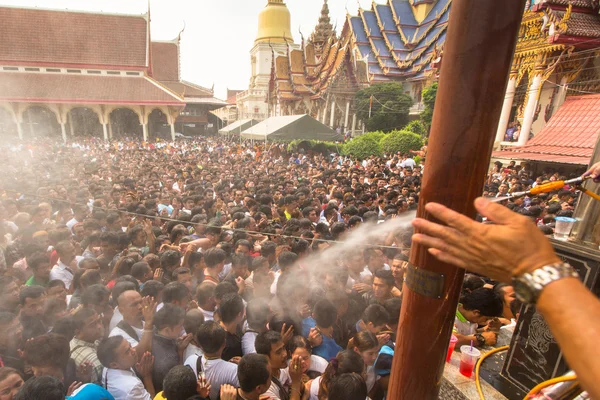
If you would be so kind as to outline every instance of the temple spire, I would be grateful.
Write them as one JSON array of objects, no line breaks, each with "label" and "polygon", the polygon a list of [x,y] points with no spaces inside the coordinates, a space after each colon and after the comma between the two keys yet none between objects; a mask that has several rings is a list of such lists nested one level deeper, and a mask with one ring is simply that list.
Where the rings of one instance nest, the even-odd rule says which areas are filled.
[{"label": "temple spire", "polygon": [[334,32],[334,29],[331,23],[329,12],[329,8],[326,0],[324,2],[319,19],[314,31],[311,35],[309,39],[315,46],[315,54],[319,59],[321,55],[319,52],[323,47],[327,40],[331,37]]}]

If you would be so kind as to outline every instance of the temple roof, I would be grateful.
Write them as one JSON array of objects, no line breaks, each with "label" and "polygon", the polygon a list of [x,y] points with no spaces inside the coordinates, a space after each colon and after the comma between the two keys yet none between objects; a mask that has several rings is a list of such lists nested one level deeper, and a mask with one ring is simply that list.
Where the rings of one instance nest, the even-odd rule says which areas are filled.
[{"label": "temple roof", "polygon": [[508,159],[521,159],[548,162],[588,165],[590,160],[600,132],[600,95],[573,96],[568,97],[563,104],[551,118],[546,126],[524,146],[502,151],[494,152],[492,157]]},{"label": "temple roof", "polygon": [[185,105],[183,98],[149,78],[145,76],[123,76],[51,73],[29,72],[0,72],[0,101],[47,103],[113,104],[150,105]]},{"label": "temple roof", "polygon": [[159,42],[155,41],[151,42],[152,77],[160,81],[179,81],[180,77],[179,64],[179,50],[178,39],[177,41],[163,42]]},{"label": "temple roof", "polygon": [[75,66],[97,68],[107,68],[128,67],[134,69],[144,69],[148,67],[147,51],[148,23],[145,16],[119,15],[110,14],[22,8],[2,6],[0,12],[0,62],[24,65]]}]

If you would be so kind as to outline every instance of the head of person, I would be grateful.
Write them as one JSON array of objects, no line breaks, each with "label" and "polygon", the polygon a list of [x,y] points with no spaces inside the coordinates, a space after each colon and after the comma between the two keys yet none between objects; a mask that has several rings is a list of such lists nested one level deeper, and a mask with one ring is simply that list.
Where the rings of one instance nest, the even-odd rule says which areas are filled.
[{"label": "head of person", "polygon": [[97,353],[98,358],[102,365],[106,368],[122,370],[129,370],[137,363],[137,357],[135,349],[131,346],[129,342],[121,336],[117,335],[103,339],[98,346]]},{"label": "head of person", "polygon": [[0,276],[0,309],[8,311],[14,312],[19,305],[20,301],[19,296],[19,287],[15,278],[11,276]]},{"label": "head of person", "polygon": [[81,308],[72,316],[73,324],[75,328],[75,337],[80,340],[90,343],[92,343],[103,338],[104,334],[104,328],[101,316],[92,308]]},{"label": "head of person", "polygon": [[408,257],[400,253],[395,255],[392,261],[390,268],[394,278],[398,282],[402,282],[408,265]]},{"label": "head of person", "polygon": [[377,300],[382,301],[387,299],[392,296],[392,289],[394,288],[395,280],[392,271],[388,270],[380,269],[375,272],[372,286],[373,290],[373,295]]},{"label": "head of person", "polygon": [[162,269],[167,273],[172,273],[176,268],[180,266],[181,259],[181,255],[178,251],[174,250],[168,250],[164,251],[160,257],[160,264]]},{"label": "head of person", "polygon": [[363,322],[367,330],[372,333],[377,334],[387,329],[387,324],[390,318],[388,313],[384,307],[378,304],[374,304],[367,307],[363,313]]},{"label": "head of person", "polygon": [[334,324],[337,319],[337,309],[329,300],[325,299],[320,299],[315,305],[313,309],[313,318],[315,319],[316,325],[320,328],[330,328]]},{"label": "head of person", "polygon": [[22,377],[20,372],[12,368],[8,367],[2,367],[0,370],[0,400],[13,400],[23,385],[24,381]]},{"label": "head of person", "polygon": [[244,239],[241,239],[236,242],[235,250],[235,254],[238,255],[242,256],[247,257],[250,255],[251,245],[249,241]]},{"label": "head of person", "polygon": [[23,357],[24,361],[31,367],[35,376],[52,376],[62,380],[64,376],[70,356],[70,348],[68,339],[64,336],[53,333],[49,333],[35,337],[29,340],[24,344]]},{"label": "head of person", "polygon": [[364,259],[366,264],[371,268],[375,270],[384,266],[384,255],[382,250],[377,248],[367,248],[364,252]]},{"label": "head of person", "polygon": [[135,278],[142,283],[144,283],[152,279],[153,273],[151,268],[148,263],[141,261],[143,262],[137,262],[132,265],[131,271],[131,275]]},{"label": "head of person", "polygon": [[127,323],[132,324],[139,324],[142,320],[142,299],[141,294],[134,290],[126,290],[119,295],[117,299],[117,303],[119,311],[123,316],[123,318]]},{"label": "head of person", "polygon": [[183,328],[185,316],[185,311],[183,308],[166,303],[155,315],[153,320],[157,333],[165,337],[173,339],[177,339],[180,335],[184,328]]},{"label": "head of person", "polygon": [[105,312],[106,309],[109,304],[110,292],[104,285],[100,284],[94,284],[87,287],[83,291],[81,297],[81,303],[84,308],[89,308],[95,310],[97,314],[101,314]]},{"label": "head of person", "polygon": [[143,226],[141,225],[135,225],[134,227],[130,229],[129,234],[130,241],[133,246],[138,248],[146,246],[147,236]]},{"label": "head of person", "polygon": [[163,396],[169,400],[187,400],[197,395],[197,378],[190,367],[183,365],[178,365],[169,370],[163,381]]},{"label": "head of person", "polygon": [[212,311],[216,308],[215,289],[215,285],[209,282],[204,282],[197,287],[196,292],[196,300],[199,306],[204,310],[208,311]]},{"label": "head of person", "polygon": [[318,391],[319,395],[319,398],[325,397],[326,399],[330,391],[330,383],[338,376],[344,374],[353,373],[361,375],[364,373],[365,367],[365,363],[361,355],[354,351],[348,349],[339,352],[334,360],[331,361],[328,365],[322,376]]},{"label": "head of person", "polygon": [[220,356],[225,347],[226,341],[226,332],[216,321],[207,321],[201,325],[195,337],[196,341],[204,351],[207,354]]},{"label": "head of person", "polygon": [[246,314],[248,325],[251,329],[259,332],[265,330],[270,314],[270,309],[268,301],[263,298],[256,298],[248,302],[246,309]]},{"label": "head of person", "polygon": [[219,273],[223,270],[225,262],[226,257],[226,253],[221,249],[216,248],[212,248],[207,251],[205,255],[205,263],[207,268],[215,271]]},{"label": "head of person", "polygon": [[255,345],[256,353],[264,355],[269,359],[272,368],[278,368],[282,369],[287,367],[288,353],[282,337],[279,332],[269,330],[256,336]]},{"label": "head of person", "polygon": [[27,266],[32,270],[35,280],[40,283],[47,283],[50,279],[50,273],[51,269],[50,260],[47,253],[40,252],[36,252],[26,258]]},{"label": "head of person", "polygon": [[52,376],[37,376],[30,379],[22,385],[14,397],[14,400],[28,400],[33,399],[56,400],[65,400],[65,388],[62,379]]},{"label": "head of person", "polygon": [[17,315],[10,312],[0,311],[0,349],[13,350],[17,350],[20,346],[22,342],[22,338],[23,328],[20,320]]},{"label": "head of person", "polygon": [[162,293],[163,297],[163,302],[166,304],[170,304],[184,308],[186,308],[188,304],[191,300],[191,296],[189,288],[185,284],[178,282],[169,282],[165,287]]},{"label": "head of person", "polygon": [[204,315],[198,308],[193,308],[186,312],[184,320],[183,328],[187,334],[191,334],[195,337],[201,325],[205,322]]},{"label": "head of person", "polygon": [[271,384],[271,366],[269,360],[265,355],[257,354],[247,354],[242,358],[238,364],[238,377],[241,389],[244,393],[259,396],[266,392],[269,388]]},{"label": "head of person", "polygon": [[165,286],[162,282],[154,280],[148,280],[143,286],[141,292],[142,297],[151,296],[158,304],[162,303],[162,294]]},{"label": "head of person", "polygon": [[484,278],[474,274],[468,273],[464,275],[462,290],[462,294],[466,294],[483,287],[485,284]]},{"label": "head of person", "polygon": [[512,302],[516,299],[516,295],[513,286],[503,283],[499,283],[494,286],[494,290],[497,294],[501,296],[503,303],[503,317],[509,319],[516,317],[512,312],[510,307]]},{"label": "head of person", "polygon": [[463,296],[460,301],[459,307],[462,314],[469,322],[483,325],[492,318],[502,316],[504,306],[502,297],[492,289],[484,288],[480,288]]},{"label": "head of person", "polygon": [[67,289],[64,282],[61,280],[57,279],[55,280],[51,280],[48,284],[46,290],[46,296],[49,298],[55,298],[61,300],[66,304],[67,294]]},{"label": "head of person", "polygon": [[64,317],[68,315],[66,302],[61,299],[54,298],[50,297],[50,298],[45,299],[42,314],[42,321],[44,322],[45,326],[49,328],[53,327],[55,322]]},{"label": "head of person", "polygon": [[296,335],[298,336],[293,336],[286,346],[289,355],[292,359],[297,356],[300,357],[301,363],[301,368],[303,373],[307,373],[311,366],[311,362],[312,348],[310,344],[306,338],[302,336]]},{"label": "head of person", "polygon": [[71,242],[72,241],[62,241],[57,243],[55,247],[60,260],[63,264],[68,265],[75,259],[75,248]]},{"label": "head of person", "polygon": [[331,381],[328,388],[328,400],[362,400],[367,398],[368,390],[365,379],[361,374],[355,373],[344,373],[334,377]]},{"label": "head of person", "polygon": [[249,274],[248,269],[249,271],[249,260],[248,256],[236,253],[232,257],[232,271],[236,277],[247,278]]},{"label": "head of person", "polygon": [[245,316],[245,309],[243,301],[241,297],[236,293],[230,293],[223,296],[219,308],[219,312],[221,319],[224,324],[240,324],[243,320]]},{"label": "head of person", "polygon": [[190,291],[192,290],[193,278],[192,274],[190,269],[185,267],[178,267],[173,273],[173,279],[175,282],[184,284]]},{"label": "head of person", "polygon": [[353,350],[359,354],[360,354],[364,361],[366,366],[372,366],[375,362],[377,358],[379,352],[380,346],[376,335],[366,330],[365,331],[357,332],[352,339],[348,342],[348,348]]},{"label": "head of person", "polygon": [[21,307],[21,311],[22,315],[31,318],[38,318],[42,317],[44,308],[45,296],[46,290],[41,286],[26,286],[21,289],[19,295],[19,299]]}]

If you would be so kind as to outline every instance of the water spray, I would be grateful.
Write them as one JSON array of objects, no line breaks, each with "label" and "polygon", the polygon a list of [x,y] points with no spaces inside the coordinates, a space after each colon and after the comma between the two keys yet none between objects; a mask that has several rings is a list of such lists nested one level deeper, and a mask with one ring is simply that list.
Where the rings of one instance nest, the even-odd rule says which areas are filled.
[{"label": "water spray", "polygon": [[579,190],[597,200],[600,200],[600,195],[596,194],[580,186],[588,179],[592,177],[588,176],[582,176],[580,177],[568,180],[563,180],[551,182],[537,186],[527,191],[515,192],[506,196],[489,199],[493,202],[498,202],[523,197],[527,195],[537,195],[543,193],[548,193],[562,189],[564,186],[569,185],[577,186]]}]

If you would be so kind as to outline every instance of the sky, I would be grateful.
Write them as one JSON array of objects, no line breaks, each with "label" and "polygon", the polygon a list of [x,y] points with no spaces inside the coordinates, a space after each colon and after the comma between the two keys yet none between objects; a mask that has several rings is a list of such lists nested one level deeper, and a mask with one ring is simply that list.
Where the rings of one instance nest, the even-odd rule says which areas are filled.
[{"label": "sky", "polygon": [[[243,90],[247,89],[250,77],[250,52],[256,36],[259,12],[266,6],[268,0],[150,0],[151,14],[151,40],[170,40],[175,38],[185,26],[181,41],[180,60],[182,79],[210,88],[214,85],[216,97],[225,99],[227,88]],[[101,11],[110,13],[139,14],[145,13],[148,7],[148,0],[0,0],[0,5],[4,5],[92,11]],[[318,21],[324,0],[285,0],[292,16],[291,28],[296,44],[301,42],[299,29],[307,39]],[[340,31],[344,23],[347,9],[350,14],[357,15],[359,4],[368,10],[372,4],[370,0],[328,0],[332,24]]]}]

